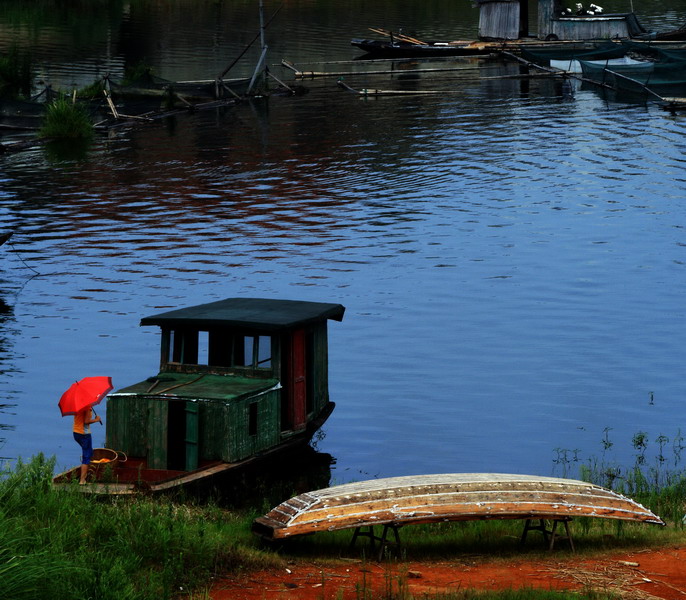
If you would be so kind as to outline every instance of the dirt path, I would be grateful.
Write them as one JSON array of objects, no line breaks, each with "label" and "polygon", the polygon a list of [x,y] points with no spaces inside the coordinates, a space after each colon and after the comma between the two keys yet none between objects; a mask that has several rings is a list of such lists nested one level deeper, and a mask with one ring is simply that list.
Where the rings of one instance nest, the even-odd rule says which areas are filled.
[{"label": "dirt path", "polygon": [[358,590],[398,590],[399,585],[420,598],[424,593],[454,591],[465,588],[494,589],[531,587],[547,589],[572,589],[593,588],[599,590],[610,590],[628,600],[649,600],[657,598],[668,600],[686,600],[686,546],[609,554],[591,558],[578,558],[573,555],[558,555],[540,560],[517,559],[497,560],[477,556],[461,557],[453,561],[440,562],[380,563],[352,560],[319,564],[313,561],[293,561],[284,569],[256,572],[243,577],[224,579],[216,582],[211,593],[212,600],[272,600],[277,599],[318,600],[348,600],[363,596]]}]

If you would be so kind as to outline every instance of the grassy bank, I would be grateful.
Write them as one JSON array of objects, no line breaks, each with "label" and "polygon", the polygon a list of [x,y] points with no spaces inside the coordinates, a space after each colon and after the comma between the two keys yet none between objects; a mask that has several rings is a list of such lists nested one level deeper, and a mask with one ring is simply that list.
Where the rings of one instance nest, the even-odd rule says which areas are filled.
[{"label": "grassy bank", "polygon": [[51,485],[54,462],[39,455],[30,462],[3,472],[0,490],[0,598],[25,599],[49,598],[53,600],[87,598],[127,600],[173,598],[189,590],[201,590],[207,586],[214,574],[268,566],[279,562],[275,554],[258,550],[249,529],[251,515],[230,513],[217,507],[175,503],[164,499],[96,500],[80,492],[77,486],[69,490],[54,490]]},{"label": "grassy bank", "polygon": [[[215,575],[284,565],[284,559],[338,560],[342,557],[364,558],[364,545],[349,551],[350,531],[324,532],[275,546],[265,547],[249,532],[253,518],[265,508],[254,511],[230,511],[212,504],[174,501],[167,498],[97,499],[85,494],[77,486],[61,491],[51,487],[54,462],[39,455],[26,464],[20,463],[0,472],[0,599],[49,598],[53,600],[84,598],[135,600],[190,597],[204,599]],[[488,560],[518,556],[525,552],[532,558],[547,555],[536,531],[531,533],[524,549],[520,546],[521,521],[491,521],[425,525],[403,528],[401,555],[395,559],[430,560],[478,554]],[[656,547],[683,540],[684,490],[686,475],[672,476],[670,484],[657,487],[644,478],[635,498],[668,520],[668,528],[599,519],[574,520],[573,531],[578,553],[588,555],[598,551]],[[540,600],[539,592],[526,591],[496,596],[500,600]],[[496,597],[467,592],[435,598],[488,599]],[[563,543],[558,550],[566,553]]]}]

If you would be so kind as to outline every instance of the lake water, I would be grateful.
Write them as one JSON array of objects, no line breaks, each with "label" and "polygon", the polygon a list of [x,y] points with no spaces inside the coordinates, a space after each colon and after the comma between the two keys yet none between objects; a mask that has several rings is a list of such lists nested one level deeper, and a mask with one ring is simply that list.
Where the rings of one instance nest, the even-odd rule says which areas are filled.
[{"label": "lake water", "polygon": [[[343,322],[330,324],[330,395],[337,405],[317,448],[334,456],[333,482],[406,474],[479,471],[562,474],[570,460],[600,457],[625,465],[633,463],[632,435],[647,432],[651,462],[664,434],[670,461],[684,423],[686,327],[684,296],[686,277],[686,121],[650,103],[623,103],[576,85],[569,90],[548,80],[504,79],[519,68],[480,58],[432,64],[463,70],[415,74],[349,75],[344,80],[355,88],[442,90],[444,94],[361,98],[337,87],[335,78],[298,82],[277,64],[284,58],[310,70],[364,70],[351,64],[321,65],[321,61],[347,61],[359,55],[348,40],[369,35],[366,27],[382,27],[440,39],[474,38],[479,15],[467,0],[331,1],[297,0],[284,4],[268,28],[269,62],[275,75],[308,88],[307,95],[263,99],[119,129],[97,137],[85,155],[70,158],[39,148],[0,156],[0,231],[14,229],[13,245],[0,247],[0,386],[2,457],[56,454],[59,468],[77,464],[79,452],[56,405],[63,390],[81,376],[108,374],[119,388],[157,373],[157,328],[139,328],[139,318],[159,311],[235,296],[285,298],[342,303],[347,309]],[[163,78],[210,78],[223,69],[257,33],[256,1],[141,2],[76,2],[67,12],[59,2],[43,2],[39,16],[19,2],[4,2],[0,17],[0,48],[31,47],[43,80],[67,89],[144,60]],[[683,4],[646,2],[636,11],[645,25],[666,30],[681,25]],[[248,75],[258,55],[251,49],[234,74]],[[95,445],[104,444],[104,428],[94,426]],[[266,15],[273,15],[279,4],[265,1]],[[603,439],[614,444],[604,455]]]}]

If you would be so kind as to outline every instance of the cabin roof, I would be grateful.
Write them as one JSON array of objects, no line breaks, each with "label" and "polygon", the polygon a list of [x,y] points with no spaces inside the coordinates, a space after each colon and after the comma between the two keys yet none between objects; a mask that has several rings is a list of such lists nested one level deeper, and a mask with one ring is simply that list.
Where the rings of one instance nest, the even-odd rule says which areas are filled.
[{"label": "cabin roof", "polygon": [[127,395],[189,400],[229,402],[261,394],[279,385],[278,379],[258,379],[224,375],[189,373],[169,373],[165,372],[149,379],[118,390],[109,396],[123,396]]},{"label": "cabin roof", "polygon": [[161,327],[184,326],[201,327],[239,327],[258,330],[271,331],[295,328],[327,319],[342,320],[345,309],[342,305],[338,304],[303,301],[253,298],[230,298],[222,300],[170,311],[146,317],[141,320],[141,325],[157,325]]}]

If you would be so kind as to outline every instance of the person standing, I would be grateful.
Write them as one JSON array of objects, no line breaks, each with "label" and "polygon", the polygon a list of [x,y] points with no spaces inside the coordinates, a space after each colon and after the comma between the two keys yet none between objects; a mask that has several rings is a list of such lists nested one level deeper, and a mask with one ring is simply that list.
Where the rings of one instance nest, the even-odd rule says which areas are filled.
[{"label": "person standing", "polygon": [[100,416],[93,417],[93,409],[89,406],[74,414],[73,435],[74,439],[82,449],[79,485],[85,485],[89,466],[93,453],[92,438],[89,426],[93,423],[101,422]]}]

